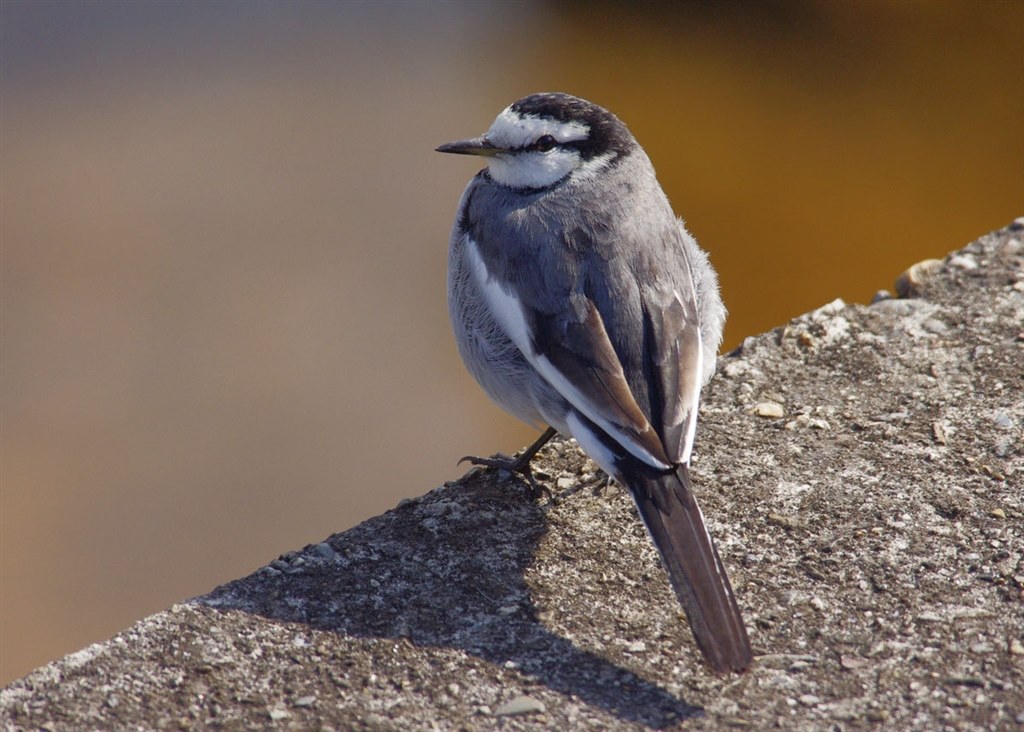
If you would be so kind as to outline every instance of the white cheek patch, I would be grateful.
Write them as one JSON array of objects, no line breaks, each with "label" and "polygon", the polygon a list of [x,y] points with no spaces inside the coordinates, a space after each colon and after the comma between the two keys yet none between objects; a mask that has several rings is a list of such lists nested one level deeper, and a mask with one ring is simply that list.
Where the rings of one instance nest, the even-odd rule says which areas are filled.
[{"label": "white cheek patch", "polygon": [[590,131],[589,125],[578,121],[564,122],[536,116],[518,114],[509,107],[499,114],[484,137],[495,145],[513,151],[509,154],[500,154],[488,159],[488,169],[492,178],[501,185],[516,188],[545,188],[557,182],[581,167],[581,157],[577,151],[569,149],[554,149],[547,152],[521,150],[535,142],[544,135],[549,135],[561,144],[588,139]]},{"label": "white cheek patch", "polygon": [[546,153],[536,152],[524,152],[506,155],[500,155],[487,159],[488,170],[492,178],[501,185],[516,188],[544,188],[557,182],[578,167],[581,158],[576,151],[555,149]]},{"label": "white cheek patch", "polygon": [[589,135],[590,127],[578,121],[560,122],[552,119],[533,116],[522,116],[506,108],[497,117],[485,136],[494,144],[508,148],[519,148],[530,144],[543,135],[550,135],[562,143],[586,139]]}]

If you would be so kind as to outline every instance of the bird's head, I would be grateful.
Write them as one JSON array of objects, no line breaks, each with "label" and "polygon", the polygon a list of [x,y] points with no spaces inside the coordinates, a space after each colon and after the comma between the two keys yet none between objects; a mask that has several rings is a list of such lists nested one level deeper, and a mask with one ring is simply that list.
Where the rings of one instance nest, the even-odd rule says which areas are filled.
[{"label": "bird's head", "polygon": [[630,153],[636,143],[626,126],[614,115],[598,105],[564,93],[542,93],[531,95],[517,101],[501,112],[484,135],[441,145],[436,149],[440,152],[486,156],[490,176],[497,184],[518,189],[543,189],[565,180],[595,175]]}]

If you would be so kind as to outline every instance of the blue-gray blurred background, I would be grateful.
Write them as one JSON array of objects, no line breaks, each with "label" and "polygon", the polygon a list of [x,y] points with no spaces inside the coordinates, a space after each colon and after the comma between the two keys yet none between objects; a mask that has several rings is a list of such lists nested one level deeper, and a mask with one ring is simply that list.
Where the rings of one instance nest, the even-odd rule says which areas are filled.
[{"label": "blue-gray blurred background", "polygon": [[530,92],[563,89],[617,111],[647,148],[672,201],[713,258],[731,314],[725,347],[837,297],[864,302],[914,260],[938,256],[1024,213],[1024,59],[1020,44],[1024,5],[1014,2],[956,2],[618,3],[2,2],[0,155],[2,269],[2,512],[0,516],[0,683],[123,628],[135,619],[255,569],[285,551],[315,542],[460,474],[460,456],[515,450],[535,435],[491,406],[462,369],[448,331],[444,287],[447,239],[455,205],[477,161],[439,156],[434,145],[483,131],[502,107]]}]

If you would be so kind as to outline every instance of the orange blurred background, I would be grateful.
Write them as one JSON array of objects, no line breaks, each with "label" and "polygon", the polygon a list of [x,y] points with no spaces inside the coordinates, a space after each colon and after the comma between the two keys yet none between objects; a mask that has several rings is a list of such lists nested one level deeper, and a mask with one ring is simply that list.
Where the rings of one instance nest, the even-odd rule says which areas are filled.
[{"label": "orange blurred background", "polygon": [[5,2],[2,6],[0,237],[2,242],[0,528],[0,684],[174,602],[195,595],[456,477],[461,455],[514,451],[536,434],[491,406],[462,368],[448,329],[444,290],[447,238],[457,200],[476,163],[434,154],[438,143],[482,132],[505,105],[532,91],[564,90],[601,102],[625,120],[648,151],[671,200],[717,265],[730,314],[725,347],[837,297],[865,303],[911,262],[944,254],[1024,213],[1023,4],[1007,2],[830,2],[647,4],[642,12],[611,3],[422,4]]}]

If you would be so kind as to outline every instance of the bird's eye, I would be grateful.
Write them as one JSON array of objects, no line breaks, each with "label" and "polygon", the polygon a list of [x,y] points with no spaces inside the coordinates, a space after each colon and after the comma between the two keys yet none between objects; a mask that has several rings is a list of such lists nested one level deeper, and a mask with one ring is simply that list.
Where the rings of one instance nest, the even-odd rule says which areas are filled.
[{"label": "bird's eye", "polygon": [[541,152],[548,152],[556,146],[557,142],[553,136],[546,134],[537,139],[533,146],[534,149]]}]

